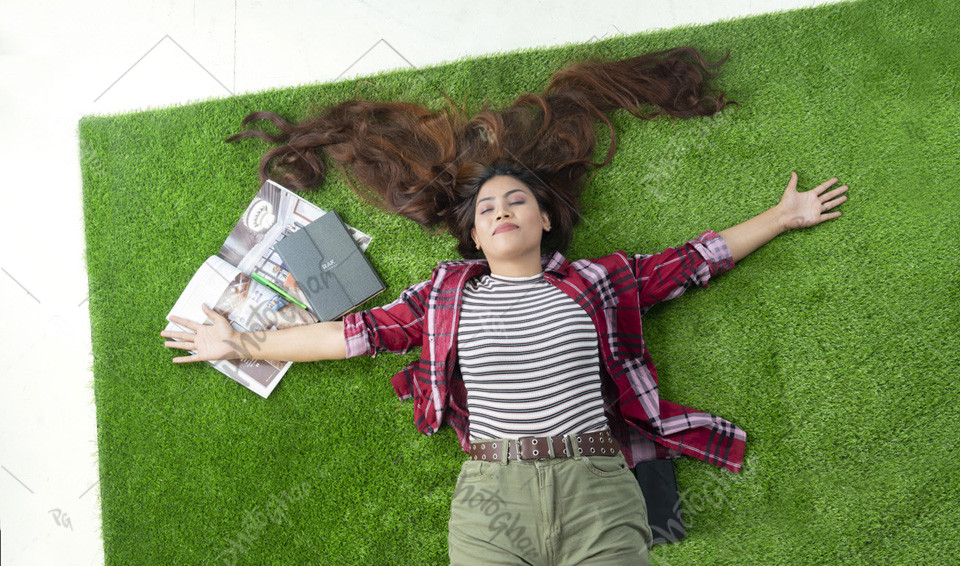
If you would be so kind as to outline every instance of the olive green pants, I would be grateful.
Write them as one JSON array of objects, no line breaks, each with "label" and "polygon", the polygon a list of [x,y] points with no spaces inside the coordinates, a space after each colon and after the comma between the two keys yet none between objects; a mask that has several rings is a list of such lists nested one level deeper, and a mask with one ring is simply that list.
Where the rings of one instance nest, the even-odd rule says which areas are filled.
[{"label": "olive green pants", "polygon": [[466,460],[463,464],[452,499],[448,538],[451,565],[576,565],[649,565],[648,548],[652,541],[644,499],[638,483],[621,454],[614,456],[599,456],[496,462]]}]

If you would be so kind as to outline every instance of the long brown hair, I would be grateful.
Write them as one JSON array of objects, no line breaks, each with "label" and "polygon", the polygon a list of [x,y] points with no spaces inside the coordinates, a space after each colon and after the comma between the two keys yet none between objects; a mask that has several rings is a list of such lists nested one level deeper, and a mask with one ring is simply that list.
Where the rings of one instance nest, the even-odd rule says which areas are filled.
[{"label": "long brown hair", "polygon": [[[646,121],[664,112],[679,118],[711,115],[736,102],[709,94],[705,76],[714,77],[707,69],[720,66],[729,57],[729,51],[716,63],[706,62],[694,47],[682,46],[615,61],[595,59],[572,63],[555,73],[542,94],[524,93],[502,111],[491,110],[489,100],[471,119],[447,97],[448,107],[437,113],[413,102],[381,102],[358,99],[346,100],[301,123],[292,124],[274,112],[253,112],[242,121],[242,127],[255,120],[269,120],[281,131],[278,135],[251,128],[228,138],[227,143],[253,136],[280,145],[264,154],[259,169],[261,182],[269,178],[293,190],[314,190],[324,181],[326,169],[322,153],[337,164],[356,193],[387,211],[400,214],[428,228],[442,227],[459,240],[458,252],[465,258],[478,257],[469,233],[473,223],[473,203],[482,183],[496,174],[511,174],[529,186],[555,228],[545,235],[545,248],[565,251],[579,216],[578,197],[588,170],[609,164],[617,147],[614,129],[605,113],[621,108]],[[605,122],[611,134],[605,161],[597,163],[591,160],[595,147],[594,120]],[[639,107],[647,102],[660,109],[643,115]],[[358,188],[347,173],[348,168],[364,186]]]}]

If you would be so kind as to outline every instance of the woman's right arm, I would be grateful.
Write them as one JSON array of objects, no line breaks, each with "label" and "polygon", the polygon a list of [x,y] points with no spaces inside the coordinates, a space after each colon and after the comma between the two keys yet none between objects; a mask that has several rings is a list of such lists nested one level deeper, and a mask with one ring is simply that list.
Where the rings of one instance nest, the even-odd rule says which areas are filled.
[{"label": "woman's right arm", "polygon": [[294,326],[279,330],[248,332],[237,332],[224,317],[203,304],[203,312],[213,321],[213,325],[205,325],[175,316],[170,317],[171,321],[194,332],[162,331],[161,336],[177,339],[164,343],[168,347],[195,351],[198,353],[172,359],[176,363],[228,359],[260,359],[298,362],[337,359],[346,359],[346,347],[342,321],[334,321]]}]

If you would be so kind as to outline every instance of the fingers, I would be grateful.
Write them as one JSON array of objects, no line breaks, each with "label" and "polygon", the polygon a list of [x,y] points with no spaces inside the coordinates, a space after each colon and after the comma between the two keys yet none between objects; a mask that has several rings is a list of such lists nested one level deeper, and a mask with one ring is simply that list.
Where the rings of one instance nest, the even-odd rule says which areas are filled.
[{"label": "fingers", "polygon": [[828,188],[835,183],[838,182],[838,178],[834,177],[812,189],[816,195],[820,196],[819,195]]},{"label": "fingers", "polygon": [[827,202],[822,203],[823,211],[829,210],[838,206],[847,200],[846,195],[837,199]]},{"label": "fingers", "polygon": [[[175,315],[171,315],[169,320],[191,330],[196,331],[202,324]],[[213,319],[218,318],[223,318],[225,317],[209,307],[204,302],[201,306],[203,312],[209,317]]]},{"label": "fingers", "polygon": [[173,338],[179,340],[192,340],[197,334],[175,331],[168,331],[164,330],[159,334],[164,337]]},{"label": "fingers", "polygon": [[[842,186],[833,190],[826,194],[819,197],[820,203],[821,201],[822,212],[825,212],[840,205],[847,200],[847,196],[841,194],[848,190],[848,186]],[[828,220],[840,216],[839,212],[826,215],[821,216],[821,220]]]},{"label": "fingers", "polygon": [[[193,342],[180,342],[168,341],[163,344],[167,347],[193,351],[196,347]],[[199,361],[200,359],[198,354],[194,354],[189,356],[183,356],[171,359],[174,363],[181,363]]]},{"label": "fingers", "polygon": [[[833,199],[844,192],[848,190],[848,186],[842,186],[833,190],[826,194],[821,197],[822,200],[827,201]],[[844,198],[838,202],[843,202],[843,200],[846,200],[846,197],[842,197]]]},{"label": "fingers", "polygon": [[170,315],[170,321],[175,323],[179,325],[194,331],[200,326],[198,323],[192,321],[175,315]]},{"label": "fingers", "polygon": [[[175,315],[171,315],[169,320],[174,323],[194,331],[195,333],[174,331],[161,331],[160,335],[164,337],[173,338],[178,341],[166,341],[163,346],[186,350],[196,350],[195,340],[200,327],[204,325],[195,322]],[[188,356],[183,356],[172,359],[173,363],[186,363],[190,362],[201,361],[199,354],[195,354]],[[203,303],[201,307],[203,311],[210,319],[223,318],[224,317]]]},{"label": "fingers", "polygon": [[203,311],[207,316],[213,320],[221,319],[225,321],[227,320],[225,315],[219,313],[205,304],[203,304],[202,307]]},{"label": "fingers", "polygon": [[[169,319],[172,322],[190,330],[196,332],[204,325],[172,314]],[[183,340],[189,340],[196,335],[188,332],[167,331],[162,331],[160,335],[166,337],[170,337]],[[224,317],[203,303],[201,307],[204,313],[209,317],[214,319]]]}]

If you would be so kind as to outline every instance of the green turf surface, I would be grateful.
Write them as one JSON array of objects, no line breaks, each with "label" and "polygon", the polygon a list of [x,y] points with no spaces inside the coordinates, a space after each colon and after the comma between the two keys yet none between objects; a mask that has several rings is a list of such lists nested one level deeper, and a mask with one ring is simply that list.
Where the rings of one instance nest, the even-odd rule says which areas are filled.
[{"label": "green turf surface", "polygon": [[[414,429],[412,403],[397,401],[388,379],[418,354],[296,364],[266,401],[203,364],[174,365],[161,336],[165,316],[198,266],[220,246],[258,189],[257,162],[268,146],[256,140],[224,144],[248,112],[265,108],[299,120],[316,104],[331,104],[359,94],[379,100],[413,99],[440,109],[442,88],[475,111],[484,98],[505,104],[522,91],[540,91],[551,72],[570,60],[596,54],[616,59],[684,44],[695,45],[711,61],[732,50],[715,84],[741,103],[714,117],[646,122],[616,111],[618,154],[585,191],[581,224],[567,258],[591,257],[619,250],[650,253],[743,221],[776,204],[795,169],[802,192],[834,176],[850,187],[841,218],[776,238],[710,284],[653,309],[645,318],[645,336],[660,373],[662,397],[723,416],[748,431],[744,471],[736,475],[687,457],[678,461],[678,480],[686,503],[688,539],[652,549],[658,564],[938,564],[960,552],[958,497],[960,263],[957,258],[960,124],[960,11],[954,2],[860,1],[548,49],[530,50],[325,85],[310,85],[123,115],[86,117],[79,123],[106,564],[444,564],[449,502],[463,455],[449,426],[431,438]],[[325,186],[306,197],[375,237],[367,254],[389,288],[371,306],[393,301],[403,288],[428,277],[437,261],[456,258],[454,242],[360,202],[333,167]],[[599,127],[598,158],[606,151],[607,131]]]}]

